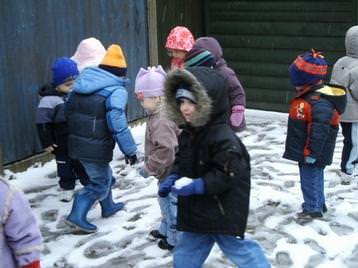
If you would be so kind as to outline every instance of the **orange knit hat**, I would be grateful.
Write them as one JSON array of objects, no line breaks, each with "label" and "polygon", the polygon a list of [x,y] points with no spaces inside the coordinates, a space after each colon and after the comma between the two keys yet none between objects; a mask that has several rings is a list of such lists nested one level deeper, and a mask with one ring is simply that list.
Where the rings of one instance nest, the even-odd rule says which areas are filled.
[{"label": "orange knit hat", "polygon": [[127,69],[127,65],[125,57],[123,52],[120,46],[115,44],[113,44],[109,46],[105,55],[99,66],[100,68],[112,73],[118,76],[125,76],[126,74]]}]

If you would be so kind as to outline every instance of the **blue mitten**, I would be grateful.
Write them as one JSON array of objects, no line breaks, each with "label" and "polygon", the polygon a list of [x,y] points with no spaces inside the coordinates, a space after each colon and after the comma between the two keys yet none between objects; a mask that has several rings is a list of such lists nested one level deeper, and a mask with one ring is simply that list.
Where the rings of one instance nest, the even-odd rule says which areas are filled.
[{"label": "blue mitten", "polygon": [[314,164],[316,161],[316,159],[312,157],[308,156],[306,156],[304,160],[305,163],[308,164]]},{"label": "blue mitten", "polygon": [[178,195],[186,196],[193,195],[197,195],[204,194],[205,192],[205,187],[204,180],[201,178],[193,179],[184,177],[176,181],[174,186],[172,186],[172,192],[177,194]]},{"label": "blue mitten", "polygon": [[167,197],[171,190],[172,185],[176,182],[175,181],[181,177],[178,173],[172,173],[168,175],[164,180],[160,182],[159,186],[158,195],[161,197]]}]

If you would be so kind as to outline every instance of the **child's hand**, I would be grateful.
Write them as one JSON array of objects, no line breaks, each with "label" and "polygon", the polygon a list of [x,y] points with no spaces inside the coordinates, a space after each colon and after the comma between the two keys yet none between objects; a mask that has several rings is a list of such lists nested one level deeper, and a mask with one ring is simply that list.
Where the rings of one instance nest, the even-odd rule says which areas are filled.
[{"label": "child's hand", "polygon": [[51,153],[59,146],[57,144],[53,144],[45,148],[45,151]]},{"label": "child's hand", "polygon": [[168,196],[168,195],[171,190],[172,185],[176,182],[175,181],[181,177],[179,174],[175,173],[171,173],[171,174],[167,176],[164,180],[160,182],[159,186],[158,195],[163,198]]}]

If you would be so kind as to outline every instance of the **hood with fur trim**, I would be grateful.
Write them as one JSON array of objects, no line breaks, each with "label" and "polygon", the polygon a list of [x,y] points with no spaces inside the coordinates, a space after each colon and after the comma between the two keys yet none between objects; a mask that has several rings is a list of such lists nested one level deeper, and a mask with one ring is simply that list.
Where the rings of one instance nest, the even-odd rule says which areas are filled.
[{"label": "hood with fur trim", "polygon": [[193,68],[181,69],[174,69],[168,73],[165,85],[166,108],[170,119],[180,126],[187,125],[181,113],[175,96],[179,85],[185,84],[194,95],[197,100],[196,109],[193,119],[189,124],[193,127],[201,127],[210,124],[227,123],[229,105],[226,84],[224,78],[213,69],[205,67],[191,67]]}]

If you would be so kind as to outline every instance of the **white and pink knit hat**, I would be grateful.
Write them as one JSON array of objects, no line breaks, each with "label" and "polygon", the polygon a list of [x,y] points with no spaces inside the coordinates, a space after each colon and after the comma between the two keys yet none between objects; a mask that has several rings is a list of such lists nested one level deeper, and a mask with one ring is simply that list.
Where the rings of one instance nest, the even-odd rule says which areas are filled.
[{"label": "white and pink knit hat", "polygon": [[106,50],[102,44],[99,40],[93,37],[91,37],[81,41],[78,46],[75,53],[71,58],[71,59],[77,63],[78,69],[80,72],[84,69],[88,67],[97,67],[102,60],[106,53]]},{"label": "white and pink knit hat", "polygon": [[152,67],[150,65],[147,69],[141,68],[140,69],[136,77],[135,84],[135,92],[140,100],[144,97],[155,97],[164,95],[164,82],[166,78],[166,73],[160,64]]}]

